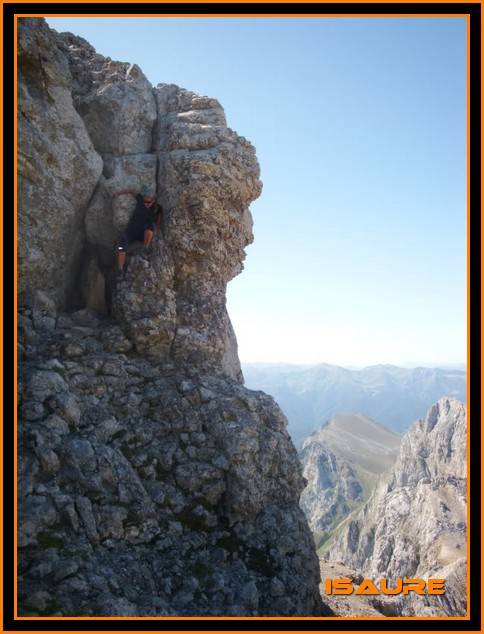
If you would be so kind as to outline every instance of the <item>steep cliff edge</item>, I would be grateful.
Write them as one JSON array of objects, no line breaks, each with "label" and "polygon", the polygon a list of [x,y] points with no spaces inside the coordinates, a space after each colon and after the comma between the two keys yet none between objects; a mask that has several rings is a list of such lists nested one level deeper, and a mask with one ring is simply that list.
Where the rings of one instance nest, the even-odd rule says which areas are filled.
[{"label": "steep cliff edge", "polygon": [[430,409],[425,418],[417,421],[403,437],[398,458],[391,472],[381,481],[364,507],[349,520],[334,542],[327,545],[324,556],[327,561],[340,561],[369,578],[377,580],[383,577],[393,582],[398,578],[410,577],[446,579],[446,593],[438,596],[394,596],[380,601],[377,607],[386,615],[456,616],[466,614],[466,421],[465,406],[455,399],[443,398]]},{"label": "steep cliff edge", "polygon": [[[287,420],[271,397],[243,388],[235,338],[225,306],[226,283],[241,270],[245,246],[253,239],[249,204],[262,191],[254,148],[228,128],[219,102],[170,85],[151,87],[138,67],[103,58],[83,39],[51,31],[42,19],[20,19],[19,24],[19,498],[19,608],[22,615],[318,615],[330,612],[319,598],[320,571],[312,537],[298,502],[304,483],[296,452],[287,433]],[[112,197],[123,189],[153,186],[164,209],[163,228],[149,250],[132,249],[125,281],[114,281],[114,244],[135,203],[130,194]]]}]

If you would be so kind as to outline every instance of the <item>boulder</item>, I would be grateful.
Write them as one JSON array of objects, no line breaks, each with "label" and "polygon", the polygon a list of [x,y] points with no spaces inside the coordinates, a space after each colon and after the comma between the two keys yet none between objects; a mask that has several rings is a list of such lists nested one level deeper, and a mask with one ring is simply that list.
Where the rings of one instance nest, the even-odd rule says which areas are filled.
[{"label": "boulder", "polygon": [[152,131],[156,116],[156,107],[150,84],[139,67],[135,64],[116,62],[97,54],[94,49],[81,38],[69,33],[60,33],[58,37],[59,46],[67,55],[75,81],[73,91],[76,106],[83,119],[88,132],[97,151],[103,156],[110,154],[117,156],[149,152],[152,145]]}]

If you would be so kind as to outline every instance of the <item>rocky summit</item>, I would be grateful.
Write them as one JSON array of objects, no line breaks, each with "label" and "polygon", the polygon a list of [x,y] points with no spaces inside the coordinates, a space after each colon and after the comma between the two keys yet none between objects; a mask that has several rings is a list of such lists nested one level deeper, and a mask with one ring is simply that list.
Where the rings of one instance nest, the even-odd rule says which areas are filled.
[{"label": "rocky summit", "polygon": [[[201,615],[313,615],[332,614],[319,595],[320,570],[312,536],[298,500],[305,483],[284,415],[271,397],[243,387],[235,337],[225,306],[226,283],[242,270],[245,246],[253,240],[249,204],[262,192],[254,146],[227,127],[224,111],[218,101],[169,84],[152,87],[138,66],[103,57],[79,36],[55,33],[41,18],[19,19],[18,43],[19,97],[19,316],[18,320],[19,398],[18,450],[19,462],[18,598],[20,615],[98,616]],[[116,277],[115,244],[135,205],[134,192],[151,187],[163,209],[163,222],[150,247],[130,246],[125,278]]]},{"label": "rocky summit", "polygon": [[425,418],[418,420],[402,438],[399,454],[393,468],[378,484],[369,500],[361,510],[348,518],[345,525],[332,542],[325,545],[324,557],[326,561],[341,562],[368,578],[376,580],[385,578],[394,583],[397,578],[445,579],[446,594],[430,596],[414,594],[382,597],[372,605],[388,616],[402,615],[409,616],[463,616],[466,611],[466,464],[466,419],[465,406],[453,398],[441,398],[428,412]]}]

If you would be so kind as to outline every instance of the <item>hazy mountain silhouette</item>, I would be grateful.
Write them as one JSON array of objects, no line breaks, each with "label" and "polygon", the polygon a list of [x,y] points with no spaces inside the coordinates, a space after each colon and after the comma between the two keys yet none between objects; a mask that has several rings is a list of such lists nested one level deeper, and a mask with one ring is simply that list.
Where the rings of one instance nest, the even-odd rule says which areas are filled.
[{"label": "hazy mountain silhouette", "polygon": [[399,433],[403,432],[418,418],[424,416],[431,405],[444,396],[449,396],[465,402],[466,398],[466,370],[450,368],[431,368],[427,367],[407,368],[390,365],[375,365],[360,369],[350,369],[324,363],[316,366],[301,366],[285,364],[243,364],[246,387],[266,391],[275,398],[289,419],[289,431],[295,443],[300,444],[303,439],[334,415],[359,413],[381,422]]}]

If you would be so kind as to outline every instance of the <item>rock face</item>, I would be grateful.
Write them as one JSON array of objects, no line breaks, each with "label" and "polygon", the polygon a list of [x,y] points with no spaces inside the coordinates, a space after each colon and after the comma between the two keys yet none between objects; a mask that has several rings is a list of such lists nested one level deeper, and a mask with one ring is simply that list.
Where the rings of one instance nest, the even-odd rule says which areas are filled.
[{"label": "rock face", "polygon": [[245,247],[253,240],[251,216],[247,204],[260,195],[261,187],[253,146],[226,127],[223,110],[216,100],[198,96],[175,86],[159,85],[155,90],[158,107],[158,124],[155,142],[159,156],[158,189],[162,194],[162,202],[166,211],[164,229],[165,240],[171,245],[175,269],[177,301],[177,329],[173,344],[173,351],[175,358],[199,365],[207,358],[217,359],[228,374],[240,379],[241,373],[236,352],[236,343],[225,306],[226,283],[241,271]]},{"label": "rock face", "polygon": [[[242,381],[236,341],[226,309],[226,284],[243,269],[244,249],[253,239],[249,204],[262,192],[254,146],[227,127],[223,109],[217,101],[171,85],[160,84],[153,89],[139,67],[100,56],[86,41],[71,34],[54,34],[41,19],[21,19],[19,54],[20,82],[20,189],[19,256],[22,303],[52,311],[90,307],[114,315],[138,352],[157,358],[173,357],[181,362],[222,372]],[[115,284],[115,245],[135,206],[134,195],[146,187],[154,191],[163,209],[162,231],[157,234],[150,254],[130,250],[128,274],[122,283]]]},{"label": "rock face", "polygon": [[409,577],[446,579],[446,594],[437,596],[395,596],[381,602],[380,608],[386,615],[464,615],[466,610],[466,420],[464,405],[455,399],[443,398],[430,409],[425,418],[416,422],[403,438],[397,462],[390,473],[378,486],[370,499],[360,512],[349,521],[337,540],[326,549],[325,560],[339,561],[359,571],[366,577],[378,580],[383,577],[393,581],[398,578]]},{"label": "rock face", "polygon": [[19,571],[20,604],[23,613],[98,615],[229,614],[320,614],[324,608],[317,596],[319,570],[312,537],[296,499],[304,485],[295,449],[288,439],[286,419],[270,396],[247,390],[237,382],[196,371],[184,372],[174,364],[160,366],[132,351],[132,346],[118,326],[87,311],[50,318],[28,310],[21,312],[21,340],[27,342],[22,367],[19,487],[20,492]]},{"label": "rock face", "polygon": [[303,469],[303,475],[308,483],[301,496],[300,503],[307,517],[317,544],[322,544],[330,536],[333,529],[353,511],[367,500],[381,473],[390,468],[396,460],[401,437],[383,426],[360,414],[334,416],[319,430],[310,435],[303,443],[299,456]]},{"label": "rock face", "polygon": [[69,61],[72,75],[74,100],[94,144],[104,161],[103,175],[86,214],[86,230],[89,247],[99,269],[109,279],[116,239],[128,220],[134,204],[132,195],[112,196],[129,188],[138,193],[143,186],[155,191],[163,209],[163,233],[157,236],[150,257],[132,256],[125,284],[112,285],[113,312],[138,352],[159,358],[171,355],[182,362],[219,369],[237,379],[242,380],[236,342],[225,306],[226,283],[241,271],[245,247],[253,240],[252,221],[248,206],[260,193],[259,168],[252,145],[227,127],[224,111],[217,100],[201,96],[173,85],[160,84],[153,89],[138,66],[103,58],[84,40],[70,34],[60,34],[59,42]]},{"label": "rock face", "polygon": [[315,535],[316,543],[326,539],[334,526],[351,512],[355,505],[363,501],[363,488],[354,469],[349,464],[323,445],[312,444],[304,447],[300,453],[303,469],[303,473],[308,483],[301,497],[300,503],[307,517],[311,528]]},{"label": "rock face", "polygon": [[[252,146],[226,127],[224,112],[217,101],[165,84],[152,90],[139,69],[98,56],[87,42],[69,34],[54,34],[41,19],[21,19],[22,100],[20,117],[29,108],[29,139],[40,136],[43,154],[32,154],[32,179],[37,172],[50,177],[50,189],[33,179],[23,183],[28,195],[20,198],[22,302],[19,317],[19,611],[24,615],[318,615],[331,613],[319,597],[320,571],[311,533],[298,501],[304,482],[296,451],[287,434],[287,420],[270,396],[243,388],[234,334],[225,307],[225,284],[241,270],[245,246],[252,238],[249,202],[260,193],[259,169]],[[130,249],[126,280],[113,284],[114,244],[134,205],[133,195],[112,196],[123,189],[153,186],[164,209],[163,228],[148,251],[137,245]],[[68,108],[70,123],[53,135],[63,115],[48,94],[53,84]],[[34,238],[28,221],[33,200],[43,227]],[[77,248],[51,236],[59,226],[70,231]],[[73,272],[56,270],[71,257]],[[63,197],[63,206],[54,207],[51,192]],[[55,165],[50,172],[44,161],[48,149]],[[21,138],[22,157],[33,150]],[[70,166],[56,170],[62,156]]]},{"label": "rock face", "polygon": [[51,31],[43,20],[21,20],[18,31],[18,97],[19,111],[18,126],[19,215],[18,222],[19,238],[18,261],[19,295],[21,302],[52,311],[66,306],[77,272],[84,243],[84,214],[102,171],[102,159],[95,150],[81,117],[74,107],[71,94],[71,77],[67,60],[55,45]]},{"label": "rock face", "polygon": [[[135,161],[145,154],[152,152],[152,136],[153,126],[156,120],[156,105],[151,85],[137,65],[114,61],[96,53],[95,49],[84,39],[68,33],[60,33],[57,38],[57,43],[68,59],[73,78],[72,89],[75,105],[82,117],[90,137],[96,149],[104,158],[108,158],[115,164],[118,157],[128,156],[136,157]],[[109,165],[108,170],[113,172],[113,166]]]}]

